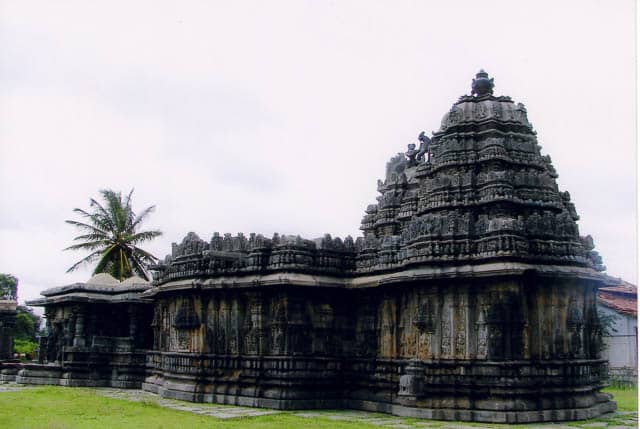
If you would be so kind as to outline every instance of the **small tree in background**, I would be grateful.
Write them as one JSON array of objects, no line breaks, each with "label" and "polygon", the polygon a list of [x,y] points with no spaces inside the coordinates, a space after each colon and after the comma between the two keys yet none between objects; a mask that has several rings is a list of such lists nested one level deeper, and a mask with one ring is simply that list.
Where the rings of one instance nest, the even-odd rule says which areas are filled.
[{"label": "small tree in background", "polygon": [[10,274],[0,274],[0,299],[11,300],[17,300],[18,283],[18,279],[14,276]]},{"label": "small tree in background", "polygon": [[23,355],[28,360],[33,359],[38,346],[37,341],[37,336],[40,324],[40,317],[34,314],[32,308],[25,306],[18,306],[17,310],[14,343],[14,352],[19,355]]},{"label": "small tree in background", "polygon": [[32,308],[25,306],[17,306],[16,324],[15,331],[15,339],[17,339],[36,342],[36,338],[39,331],[40,323],[41,318],[34,313]]},{"label": "small tree in background", "polygon": [[139,231],[141,224],[156,206],[149,206],[136,215],[131,205],[132,190],[124,199],[120,193],[109,189],[100,191],[103,200],[102,204],[94,199],[90,199],[90,212],[76,207],[73,211],[82,217],[84,221],[66,220],[66,222],[78,228],[83,234],[74,238],[77,243],[63,250],[83,250],[91,253],[69,268],[66,272],[71,272],[86,263],[98,262],[93,274],[108,273],[121,281],[134,275],[138,275],[146,280],[150,279],[147,269],[148,265],[156,262],[157,258],[139,247],[141,243],[151,240],[161,235],[161,231],[156,230],[146,231]]},{"label": "small tree in background", "polygon": [[[31,359],[37,347],[36,338],[40,324],[40,317],[36,315],[30,307],[18,305],[16,309],[17,311],[14,332],[14,353],[21,355],[25,355],[26,359]],[[0,274],[0,299],[8,299],[17,301],[18,279],[14,276],[10,274]]]},{"label": "small tree in background", "polygon": [[612,336],[612,334],[619,332],[615,327],[615,326],[620,317],[614,313],[608,314],[602,311],[598,311],[598,327],[599,333],[603,336],[607,337]]}]

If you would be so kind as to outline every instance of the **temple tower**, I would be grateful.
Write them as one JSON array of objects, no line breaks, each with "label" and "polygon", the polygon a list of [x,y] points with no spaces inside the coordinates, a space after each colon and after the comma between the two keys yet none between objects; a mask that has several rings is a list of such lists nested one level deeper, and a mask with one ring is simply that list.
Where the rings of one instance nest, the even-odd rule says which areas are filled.
[{"label": "temple tower", "polygon": [[[548,155],[543,156],[525,107],[505,96],[493,96],[494,81],[482,69],[472,81],[471,95],[462,96],[443,117],[440,129],[429,138],[422,132],[415,143],[388,161],[385,180],[378,182],[378,203],[368,206],[361,227],[365,237],[357,240],[356,285],[363,287],[377,286],[379,327],[395,326],[393,330],[379,330],[377,359],[406,359],[396,401],[404,407],[396,412],[422,416],[427,408],[437,418],[513,422],[542,420],[587,418],[613,406],[599,391],[605,379],[606,363],[599,358],[600,342],[595,296],[604,267],[590,236],[580,237],[577,224],[578,216],[568,193],[559,190],[555,180],[558,176]],[[368,299],[377,294],[371,288]]]},{"label": "temple tower", "polygon": [[[494,81],[482,70],[472,80],[471,94],[462,96],[443,117],[441,128],[430,136],[420,132],[418,140],[388,162],[384,180],[378,181],[378,203],[367,206],[361,227],[363,237],[303,239],[299,236],[214,234],[208,242],[190,232],[157,267],[153,287],[146,285],[135,299],[153,307],[153,318],[127,321],[129,336],[145,333],[154,340],[151,350],[134,350],[146,356],[146,376],[141,388],[172,398],[284,409],[345,407],[434,419],[518,423],[592,418],[616,408],[608,395],[599,392],[606,382],[606,362],[599,357],[601,331],[596,312],[596,290],[604,282],[602,262],[590,237],[578,234],[578,216],[567,192],[559,191],[550,157],[542,154],[524,105],[493,94]],[[47,292],[40,305],[59,312],[62,324],[73,287]],[[67,346],[110,360],[111,355],[80,338]],[[76,331],[93,324],[75,318]]]},{"label": "temple tower", "polygon": [[[555,180],[558,176],[548,155],[543,156],[524,104],[513,102],[510,97],[493,95],[493,82],[484,71],[480,71],[472,82],[472,95],[462,96],[443,117],[441,127],[430,139],[421,132],[419,151],[411,143],[406,154],[400,154],[389,161],[384,182],[380,181],[378,203],[368,207],[362,223],[367,254],[358,256],[358,272],[365,272],[428,264],[476,264],[493,261],[512,261],[575,266],[603,270],[601,258],[594,252],[592,238],[579,236],[577,222],[579,218],[567,192],[560,192]],[[383,249],[395,250],[391,259],[381,260]]]}]

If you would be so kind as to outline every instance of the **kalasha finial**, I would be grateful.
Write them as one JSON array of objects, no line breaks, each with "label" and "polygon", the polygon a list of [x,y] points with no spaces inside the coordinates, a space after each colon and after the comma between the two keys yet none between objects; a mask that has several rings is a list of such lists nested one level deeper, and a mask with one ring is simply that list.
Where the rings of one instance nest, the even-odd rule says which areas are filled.
[{"label": "kalasha finial", "polygon": [[482,69],[476,74],[476,78],[472,80],[472,94],[477,96],[481,96],[489,94],[493,94],[493,89],[494,85],[493,78],[489,79],[488,75],[489,74]]}]

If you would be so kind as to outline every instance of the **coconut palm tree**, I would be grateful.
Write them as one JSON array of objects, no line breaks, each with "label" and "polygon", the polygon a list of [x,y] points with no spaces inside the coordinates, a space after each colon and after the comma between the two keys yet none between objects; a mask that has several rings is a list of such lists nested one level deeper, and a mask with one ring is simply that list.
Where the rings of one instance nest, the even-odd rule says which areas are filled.
[{"label": "coconut palm tree", "polygon": [[157,261],[156,257],[137,246],[141,243],[151,240],[161,235],[161,231],[156,230],[146,231],[138,231],[141,224],[150,213],[154,210],[155,206],[148,207],[136,215],[131,206],[131,199],[133,190],[123,199],[121,193],[109,189],[100,191],[104,204],[90,198],[90,212],[76,207],[73,211],[83,217],[83,221],[68,220],[64,221],[77,227],[83,234],[74,238],[74,242],[79,242],[68,247],[63,250],[79,250],[90,251],[88,255],[69,268],[66,272],[71,272],[84,264],[98,261],[93,274],[108,273],[121,281],[126,278],[137,275],[149,281],[147,266]]}]

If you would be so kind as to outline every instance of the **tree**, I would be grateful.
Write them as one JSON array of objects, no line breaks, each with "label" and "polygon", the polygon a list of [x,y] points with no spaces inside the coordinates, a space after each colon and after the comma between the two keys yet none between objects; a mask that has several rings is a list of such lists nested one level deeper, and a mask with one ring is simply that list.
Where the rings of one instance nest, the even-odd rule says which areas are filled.
[{"label": "tree", "polygon": [[18,279],[14,276],[10,274],[0,274],[0,299],[17,300]]},{"label": "tree", "polygon": [[604,340],[604,337],[611,337],[613,334],[618,332],[615,326],[620,317],[614,313],[609,313],[608,315],[605,311],[598,310],[597,312],[598,320],[595,327],[598,341],[597,346],[599,352],[603,352],[607,348],[607,344]]},{"label": "tree", "polygon": [[74,238],[77,243],[63,250],[81,250],[90,251],[88,255],[69,268],[66,272],[71,272],[84,264],[98,261],[93,274],[108,273],[121,281],[135,274],[149,280],[147,266],[158,261],[155,256],[138,247],[140,243],[146,242],[161,235],[161,231],[156,230],[146,231],[138,231],[142,223],[155,208],[155,206],[148,207],[136,215],[131,207],[131,200],[133,189],[124,199],[121,193],[109,189],[100,191],[103,200],[103,204],[92,198],[90,202],[91,212],[76,207],[73,211],[83,217],[83,221],[66,220],[66,223],[73,225],[84,233]]},{"label": "tree", "polygon": [[33,309],[29,307],[19,305],[17,307],[16,322],[14,334],[16,339],[35,342],[38,332],[40,324],[40,317],[33,313]]},{"label": "tree", "polygon": [[599,332],[602,336],[608,337],[619,331],[615,327],[617,322],[620,318],[617,314],[613,313],[608,314],[603,311],[599,310],[597,311],[598,319],[597,328]]}]

